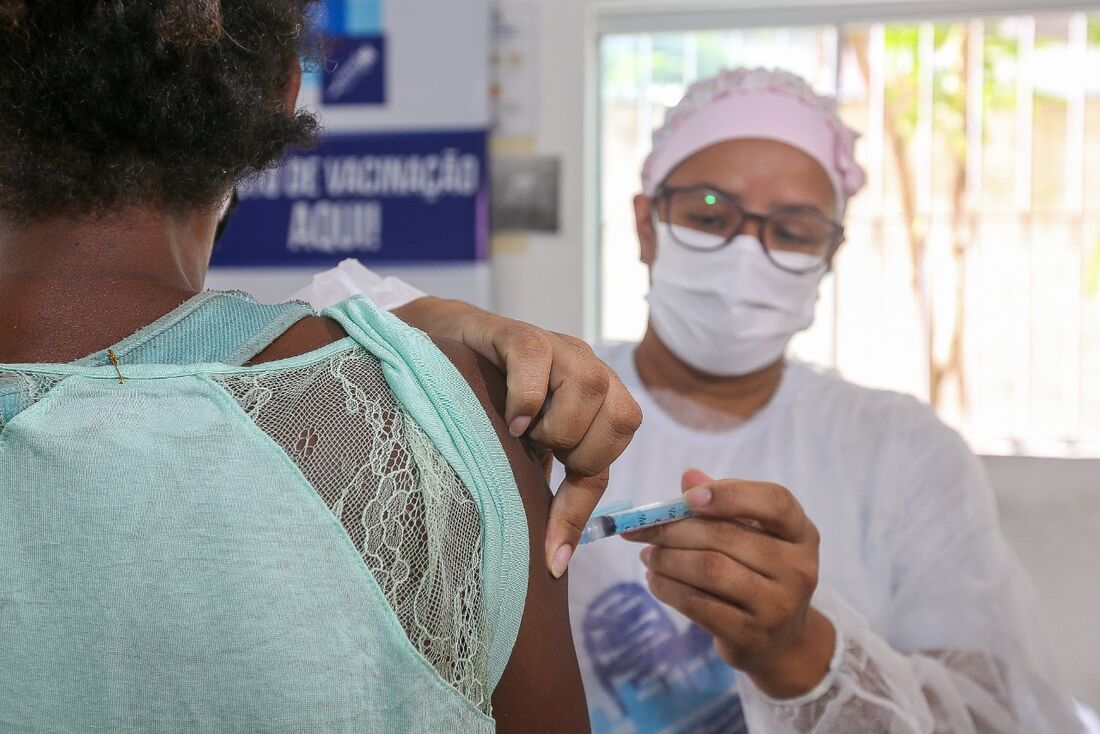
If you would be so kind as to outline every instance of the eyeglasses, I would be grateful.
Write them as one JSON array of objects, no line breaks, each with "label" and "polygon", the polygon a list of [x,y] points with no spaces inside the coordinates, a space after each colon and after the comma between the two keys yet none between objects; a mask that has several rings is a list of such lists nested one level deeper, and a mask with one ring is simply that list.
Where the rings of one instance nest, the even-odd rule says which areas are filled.
[{"label": "eyeglasses", "polygon": [[663,188],[658,194],[658,204],[663,220],[669,224],[674,240],[687,249],[704,252],[716,251],[728,245],[743,231],[747,222],[759,223],[763,249],[770,262],[782,270],[797,274],[804,274],[825,268],[844,239],[844,227],[819,213],[800,210],[777,210],[766,215],[747,212],[731,195],[709,187]]}]

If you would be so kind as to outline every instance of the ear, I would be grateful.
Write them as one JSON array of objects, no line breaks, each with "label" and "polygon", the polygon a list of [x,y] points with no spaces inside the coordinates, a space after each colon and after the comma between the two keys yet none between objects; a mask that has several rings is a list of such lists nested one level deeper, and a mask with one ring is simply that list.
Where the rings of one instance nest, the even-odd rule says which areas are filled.
[{"label": "ear", "polygon": [[643,194],[639,193],[634,197],[633,202],[635,213],[636,230],[640,246],[640,258],[643,263],[651,266],[656,256],[656,234],[653,221],[653,208],[652,201]]},{"label": "ear", "polygon": [[284,108],[287,112],[289,116],[293,116],[296,109],[297,101],[302,81],[302,70],[300,62],[296,56],[291,65],[285,86],[284,87],[282,93]]}]

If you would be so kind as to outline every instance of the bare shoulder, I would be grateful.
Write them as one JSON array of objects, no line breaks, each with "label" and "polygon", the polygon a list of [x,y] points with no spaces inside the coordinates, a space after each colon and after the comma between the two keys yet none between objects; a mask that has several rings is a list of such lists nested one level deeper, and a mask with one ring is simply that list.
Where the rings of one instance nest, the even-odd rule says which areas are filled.
[{"label": "bare shoulder", "polygon": [[436,346],[444,353],[465,379],[481,403],[509,459],[527,511],[529,525],[534,524],[533,532],[537,531],[542,538],[551,497],[545,476],[522,443],[509,434],[505,417],[505,404],[507,392],[505,377],[494,365],[465,345],[450,339],[433,337]]},{"label": "bare shoulder", "polygon": [[312,316],[299,320],[271,344],[252,359],[249,364],[256,365],[294,357],[318,349],[345,338],[347,335],[343,328],[335,321],[326,317]]}]

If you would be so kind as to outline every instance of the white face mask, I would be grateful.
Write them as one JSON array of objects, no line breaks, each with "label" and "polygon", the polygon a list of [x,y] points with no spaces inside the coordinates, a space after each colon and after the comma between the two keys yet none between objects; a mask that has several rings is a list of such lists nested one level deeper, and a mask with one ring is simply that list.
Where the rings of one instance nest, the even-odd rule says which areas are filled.
[{"label": "white face mask", "polygon": [[[757,238],[743,234],[721,249],[709,252],[691,251],[675,241],[670,224],[656,221],[657,251],[649,297],[651,323],[662,342],[684,362],[710,375],[733,376],[749,374],[779,360],[793,335],[811,326],[823,269],[797,275],[780,269],[770,262]],[[792,266],[809,266],[817,258],[797,253],[782,253]],[[676,225],[676,238],[690,244],[692,236],[701,236],[710,240],[712,236]]]}]

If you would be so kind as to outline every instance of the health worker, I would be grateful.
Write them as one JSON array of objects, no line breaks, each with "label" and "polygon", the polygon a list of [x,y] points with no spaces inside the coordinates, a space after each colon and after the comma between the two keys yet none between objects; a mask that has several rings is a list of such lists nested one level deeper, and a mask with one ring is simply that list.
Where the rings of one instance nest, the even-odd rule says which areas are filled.
[{"label": "health worker", "polygon": [[978,458],[926,405],[904,395],[861,387],[785,356],[791,337],[812,325],[820,288],[844,239],[843,215],[866,179],[853,154],[857,135],[837,117],[834,100],[817,95],[803,79],[780,71],[738,69],[695,83],[655,134],[634,205],[641,258],[650,268],[649,325],[641,342],[597,348],[640,403],[646,421],[613,470],[605,501],[628,500],[637,505],[669,499],[680,489],[699,516],[627,536],[638,545],[611,538],[580,547],[573,565],[569,606],[594,732],[876,732],[1029,733],[1080,731],[1071,699],[1062,693],[1037,634],[1039,618],[1031,588],[1000,531],[993,495]]}]

